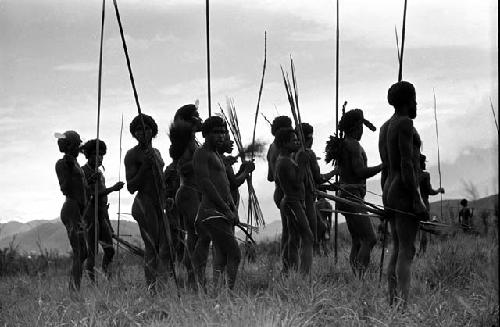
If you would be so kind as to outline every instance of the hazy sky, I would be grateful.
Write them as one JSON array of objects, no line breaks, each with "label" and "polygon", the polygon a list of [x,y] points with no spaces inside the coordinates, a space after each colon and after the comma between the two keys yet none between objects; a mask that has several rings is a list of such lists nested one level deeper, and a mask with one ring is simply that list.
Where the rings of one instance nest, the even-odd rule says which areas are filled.
[{"label": "hazy sky", "polygon": [[[58,217],[63,200],[54,170],[54,163],[61,157],[53,133],[75,129],[87,140],[96,137],[97,81],[101,9],[102,2],[95,0],[0,0],[0,222],[11,220],[52,219]],[[212,107],[215,112],[218,102],[225,106],[226,96],[233,97],[239,114],[244,142],[250,141],[263,59],[263,34],[268,31],[268,63],[261,105],[262,112],[271,119],[277,114],[290,114],[281,78],[280,65],[288,68],[290,54],[294,59],[299,87],[299,99],[303,120],[315,125],[315,151],[321,156],[328,135],[334,132],[335,108],[335,1],[261,0],[211,1],[211,47]],[[497,146],[498,141],[490,107],[490,96],[496,111],[498,107],[498,30],[497,1],[409,0],[403,76],[414,84],[417,90],[418,114],[415,125],[420,132],[430,164],[436,164],[437,154],[433,109],[433,88],[436,94],[439,124],[441,160],[450,163],[466,148]],[[156,1],[122,0],[119,4],[142,110],[156,119],[161,130],[154,143],[169,164],[167,131],[175,110],[182,105],[199,99],[202,118],[207,116],[205,28],[205,0]],[[369,120],[379,127],[393,112],[386,100],[387,89],[397,78],[397,58],[394,28],[401,25],[404,0],[345,0],[341,2],[340,83],[339,103],[348,102],[348,109],[362,108]],[[128,132],[128,124],[137,113],[131,88],[112,2],[107,0],[103,68],[101,137],[108,145],[108,153],[104,160],[108,186],[118,180],[120,116],[124,116],[123,152],[136,144]],[[366,131],[362,142],[371,164],[380,163],[377,147],[378,132]],[[254,178],[258,196],[267,199],[273,186],[265,181],[265,162],[259,161]],[[258,137],[271,142],[269,126],[260,118],[257,133]],[[125,191],[122,195],[122,210],[129,213],[132,196]],[[115,218],[117,197],[112,195],[110,217]],[[275,213],[266,213],[270,219],[277,219]],[[84,165],[84,156],[78,159]]]}]

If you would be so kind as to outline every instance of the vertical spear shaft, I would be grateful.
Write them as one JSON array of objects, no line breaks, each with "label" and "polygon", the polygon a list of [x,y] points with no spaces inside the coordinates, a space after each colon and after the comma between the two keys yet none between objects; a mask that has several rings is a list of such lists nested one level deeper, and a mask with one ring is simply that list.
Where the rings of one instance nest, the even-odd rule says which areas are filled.
[{"label": "vertical spear shaft", "polygon": [[[442,185],[442,179],[440,163],[440,159],[439,138],[438,128],[437,111],[437,106],[435,92],[433,88],[434,109],[435,126],[436,130],[437,145],[438,163],[439,182],[439,186],[441,189]],[[440,204],[441,220],[443,216],[443,214],[442,192],[440,193]]]},{"label": "vertical spear shaft", "polygon": [[[98,88],[97,111],[97,128],[96,157],[99,156],[99,152],[100,120],[102,88],[102,68],[103,46],[104,23],[105,21],[105,0],[102,0],[102,12],[100,42],[99,60],[98,77]],[[94,259],[97,255],[98,249],[98,230],[99,226],[98,219],[98,203],[99,199],[98,195],[99,177],[99,160],[96,160],[95,165],[95,175],[97,178],[95,182],[94,193],[94,198],[95,202],[94,207],[94,251]],[[97,285],[97,277],[95,281]]]},{"label": "vertical spear shaft", "polygon": [[[121,181],[121,173],[122,153],[122,144],[123,124],[123,114],[122,112],[121,121],[120,133],[119,146],[119,167],[118,180]],[[117,236],[120,237],[120,229],[121,209],[121,188],[118,192],[118,213],[117,232]],[[119,257],[119,248],[118,243],[117,241],[116,252],[116,256]]]},{"label": "vertical spear shaft", "polygon": [[407,2],[407,0],[405,0],[404,5],[403,20],[402,31],[401,50],[399,58],[399,66],[398,81],[402,81],[402,74],[403,62],[404,48],[405,40],[406,22]]},{"label": "vertical spear shaft", "polygon": [[[335,125],[336,135],[338,135],[338,123],[339,105],[338,101],[339,95],[339,33],[339,0],[336,0],[336,18],[337,22],[336,27],[336,85],[335,108]],[[334,254],[335,264],[338,260],[338,219],[337,205],[335,201],[334,207],[335,205],[334,221],[335,225],[334,236]],[[338,175],[335,176],[335,181],[338,182]],[[335,190],[335,195],[339,194]]]},{"label": "vertical spear shaft", "polygon": [[494,120],[497,130],[498,133],[499,129],[498,123],[497,121],[495,112],[491,98],[490,96],[490,105]]},{"label": "vertical spear shaft", "polygon": [[207,63],[207,67],[208,97],[208,108],[209,118],[211,115],[211,87],[210,66],[210,49],[209,28],[209,0],[206,0],[206,43]]}]

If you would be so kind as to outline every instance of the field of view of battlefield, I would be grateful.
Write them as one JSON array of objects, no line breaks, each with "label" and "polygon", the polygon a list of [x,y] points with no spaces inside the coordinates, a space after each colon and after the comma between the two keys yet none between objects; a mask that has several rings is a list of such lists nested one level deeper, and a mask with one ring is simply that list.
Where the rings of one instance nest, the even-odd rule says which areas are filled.
[{"label": "field of view of battlefield", "polygon": [[366,0],[334,1],[267,0],[71,1],[4,0],[0,2],[0,244],[0,326],[500,326],[498,212],[498,2],[489,0],[473,5],[461,0],[385,0],[378,4]]}]

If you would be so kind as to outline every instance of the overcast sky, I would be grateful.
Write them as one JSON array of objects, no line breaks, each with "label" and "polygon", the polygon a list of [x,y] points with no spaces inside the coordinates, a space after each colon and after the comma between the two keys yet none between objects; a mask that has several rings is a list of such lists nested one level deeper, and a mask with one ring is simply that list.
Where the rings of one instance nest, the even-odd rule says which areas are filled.
[{"label": "overcast sky", "polygon": [[[97,83],[99,44],[102,1],[94,0],[0,0],[0,222],[11,220],[53,219],[57,217],[64,199],[60,191],[54,169],[55,162],[61,157],[53,133],[72,129],[78,131],[86,141],[96,137]],[[288,68],[290,54],[295,62],[303,120],[315,125],[315,151],[321,156],[328,135],[334,132],[335,110],[335,1],[261,0],[211,1],[210,15],[212,107],[215,112],[218,102],[225,106],[226,96],[234,98],[245,144],[251,140],[252,126],[262,68],[264,30],[268,36],[268,64],[260,109],[270,119],[290,112],[281,78],[280,65]],[[439,125],[441,160],[450,163],[463,151],[471,147],[496,147],[498,141],[490,107],[490,96],[496,111],[498,107],[498,30],[497,1],[409,0],[403,73],[404,79],[413,82],[417,91],[418,115],[415,124],[423,139],[423,149],[432,165],[438,160],[433,110],[433,88],[436,94]],[[205,0],[156,1],[118,0],[142,110],[156,118],[160,131],[154,143],[169,164],[167,131],[175,110],[182,105],[199,99],[202,118],[207,118],[207,92],[205,34]],[[340,105],[347,99],[348,109],[362,108],[367,118],[379,127],[394,111],[386,102],[387,89],[397,80],[397,57],[394,27],[401,27],[403,0],[343,0],[340,5]],[[134,102],[112,2],[106,1],[102,96],[101,137],[109,146],[104,162],[108,186],[118,180],[120,116],[124,116],[123,152],[136,144],[128,132],[128,124],[137,112]],[[273,187],[265,181],[265,162],[257,163],[254,181],[259,197],[269,198]],[[362,142],[371,164],[379,164],[377,145],[378,133],[366,131]],[[260,118],[257,130],[257,137],[271,142],[269,126]],[[122,195],[122,210],[129,213],[132,196],[125,191]],[[112,195],[110,217],[115,218],[117,197]]]}]

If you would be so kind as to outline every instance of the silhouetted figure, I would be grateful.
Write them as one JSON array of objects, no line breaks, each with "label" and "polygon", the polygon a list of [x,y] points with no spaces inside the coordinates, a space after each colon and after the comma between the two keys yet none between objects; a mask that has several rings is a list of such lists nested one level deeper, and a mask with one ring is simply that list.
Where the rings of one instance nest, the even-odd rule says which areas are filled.
[{"label": "silhouetted figure", "polygon": [[[324,183],[328,181],[337,174],[337,170],[333,170],[325,174],[321,174],[316,155],[312,148],[314,139],[313,136],[314,129],[309,123],[301,123],[302,131],[304,135],[305,147],[306,148],[305,152],[307,156],[309,169],[314,184],[313,186],[307,178],[305,181],[305,200],[306,214],[314,239],[313,248],[316,253],[319,253],[318,229],[317,225],[318,225],[314,203],[316,199],[315,192],[316,186]],[[298,133],[297,127],[296,132]]]},{"label": "silhouetted figure", "polygon": [[196,288],[194,268],[192,262],[192,257],[197,240],[197,236],[195,228],[195,221],[201,199],[201,195],[193,168],[193,158],[195,151],[199,146],[195,137],[196,132],[200,131],[201,125],[201,121],[197,107],[193,104],[187,104],[177,110],[173,122],[170,127],[169,136],[171,141],[171,145],[169,151],[171,157],[177,164],[177,172],[180,178],[180,184],[175,197],[175,203],[179,214],[183,223],[183,227],[187,234],[186,245],[183,261],[188,273],[188,286],[191,288]]},{"label": "silhouetted figure", "polygon": [[467,233],[471,232],[472,230],[472,218],[473,214],[472,211],[468,206],[468,202],[465,198],[460,201],[461,208],[459,212],[459,223],[461,226],[463,231]]},{"label": "silhouetted figure", "polygon": [[144,263],[145,279],[150,292],[155,293],[155,284],[160,276],[165,273],[169,265],[170,250],[169,240],[171,236],[169,226],[165,226],[163,217],[164,203],[166,188],[162,178],[164,162],[159,151],[152,146],[152,139],[158,134],[158,126],[151,116],[142,114],[142,122],[139,115],[134,118],[130,124],[130,132],[139,144],[128,151],[124,159],[128,191],[132,194],[136,193],[132,207],[132,216],[137,221],[145,247]]},{"label": "silhouetted figure", "polygon": [[[367,166],[367,156],[361,144],[359,143],[363,134],[363,126],[365,125],[375,130],[372,124],[364,118],[362,109],[354,109],[346,112],[341,118],[339,122],[339,130],[344,133],[340,158],[338,161],[340,175],[339,182],[341,186],[339,196],[355,202],[359,202],[363,200],[366,194],[366,179],[374,176],[382,170],[382,164],[371,167]],[[357,207],[344,204],[338,202],[337,209],[343,211],[352,240],[350,256],[350,263],[354,273],[361,277],[363,276],[370,262],[370,254],[372,249],[376,243],[377,239],[371,220],[367,216],[358,215],[365,213]]]},{"label": "silhouetted figure", "polygon": [[165,199],[166,213],[168,218],[172,236],[172,246],[174,250],[175,258],[174,257],[176,263],[181,263],[183,259],[185,249],[185,245],[184,241],[185,237],[185,233],[183,223],[179,214],[175,200],[176,193],[180,186],[180,179],[177,170],[177,161],[173,161],[165,167],[163,177],[166,187],[166,201]]},{"label": "silhouetted figure", "polygon": [[[430,211],[429,196],[432,195],[436,195],[440,193],[445,193],[444,188],[439,188],[436,190],[434,190],[430,182],[430,174],[426,170],[426,156],[422,154],[420,156],[420,164],[421,172],[419,176],[419,184],[421,196],[424,203],[428,211]],[[426,252],[428,239],[427,237],[427,233],[421,230],[420,233],[420,241],[419,254],[422,254]]]},{"label": "silhouetted figure", "polygon": [[[286,248],[288,252],[288,262],[289,268],[295,269],[299,268],[302,274],[309,274],[311,269],[313,250],[313,236],[305,211],[305,189],[306,171],[309,161],[307,153],[300,149],[300,143],[294,130],[291,128],[282,128],[276,132],[275,142],[280,152],[275,164],[275,178],[279,185],[284,195],[280,205],[281,215],[286,219],[289,236]],[[300,248],[300,268],[299,265],[299,246]],[[298,152],[295,157],[294,152]]]},{"label": "silhouetted figure", "polygon": [[95,188],[96,182],[98,187],[98,223],[97,232],[98,242],[102,246],[104,254],[102,260],[102,270],[108,278],[111,277],[109,266],[113,258],[115,252],[113,246],[112,234],[114,233],[109,219],[108,208],[108,196],[111,192],[118,191],[123,188],[124,183],[120,181],[116,183],[110,188],[106,188],[105,179],[101,170],[95,172],[96,162],[98,167],[102,166],[103,157],[106,153],[107,149],[105,142],[99,139],[99,155],[96,155],[96,146],[97,140],[93,139],[85,143],[82,147],[82,151],[87,159],[87,163],[82,167],[89,187],[89,207],[84,218],[86,223],[87,231],[87,237],[88,257],[86,263],[86,267],[90,279],[95,282],[95,257],[98,253],[95,253]]},{"label": "silhouetted figure", "polygon": [[[283,268],[283,272],[287,272],[289,267],[288,256],[289,250],[287,249],[289,236],[288,225],[285,217],[281,213],[280,206],[283,194],[278,182],[275,177],[275,169],[276,161],[279,155],[279,150],[275,139],[271,144],[267,152],[268,172],[267,179],[271,182],[275,181],[275,187],[273,195],[273,199],[276,206],[280,212],[280,216],[282,224],[282,230],[280,246]],[[271,125],[271,134],[275,137],[278,130],[282,128],[291,128],[292,124],[291,119],[286,116],[277,116],[273,121]]]},{"label": "silhouetted figure", "polygon": [[403,301],[403,307],[407,303],[411,279],[411,266],[415,251],[415,240],[419,225],[419,219],[425,219],[428,213],[419,193],[418,178],[420,171],[419,164],[421,141],[419,136],[413,125],[413,120],[416,116],[416,94],[412,83],[402,81],[392,85],[388,92],[388,101],[395,109],[395,114],[381,126],[379,141],[379,150],[383,166],[381,182],[383,190],[383,202],[385,207],[397,210],[386,209],[391,229],[393,244],[393,249],[388,268],[389,301],[391,306],[398,297]]},{"label": "silhouetted figure", "polygon": [[[218,286],[222,280],[224,270],[227,274],[227,282],[230,289],[234,289],[238,268],[241,258],[240,250],[233,233],[233,228],[238,222],[238,213],[232,198],[225,165],[222,158],[216,150],[222,148],[227,130],[227,125],[221,117],[213,116],[203,122],[202,131],[205,143],[195,151],[193,159],[194,171],[199,189],[202,193],[202,198],[197,217],[196,226],[201,238],[201,234],[206,232],[213,243],[215,248],[214,269],[215,273],[214,280]],[[201,281],[204,279],[204,274],[201,270],[206,266],[205,257],[203,253],[204,249],[199,242],[197,242],[193,258],[195,269]]]},{"label": "silhouetted figure", "polygon": [[66,228],[72,251],[72,267],[70,277],[69,287],[70,291],[78,291],[80,287],[83,268],[83,263],[87,257],[87,246],[85,240],[85,232],[83,216],[87,207],[87,195],[88,187],[84,173],[77,161],[80,150],[81,139],[79,134],[74,131],[67,131],[60,136],[57,141],[60,152],[64,153],[63,158],[57,161],[55,168],[61,191],[66,197],[60,213],[61,220]]}]

